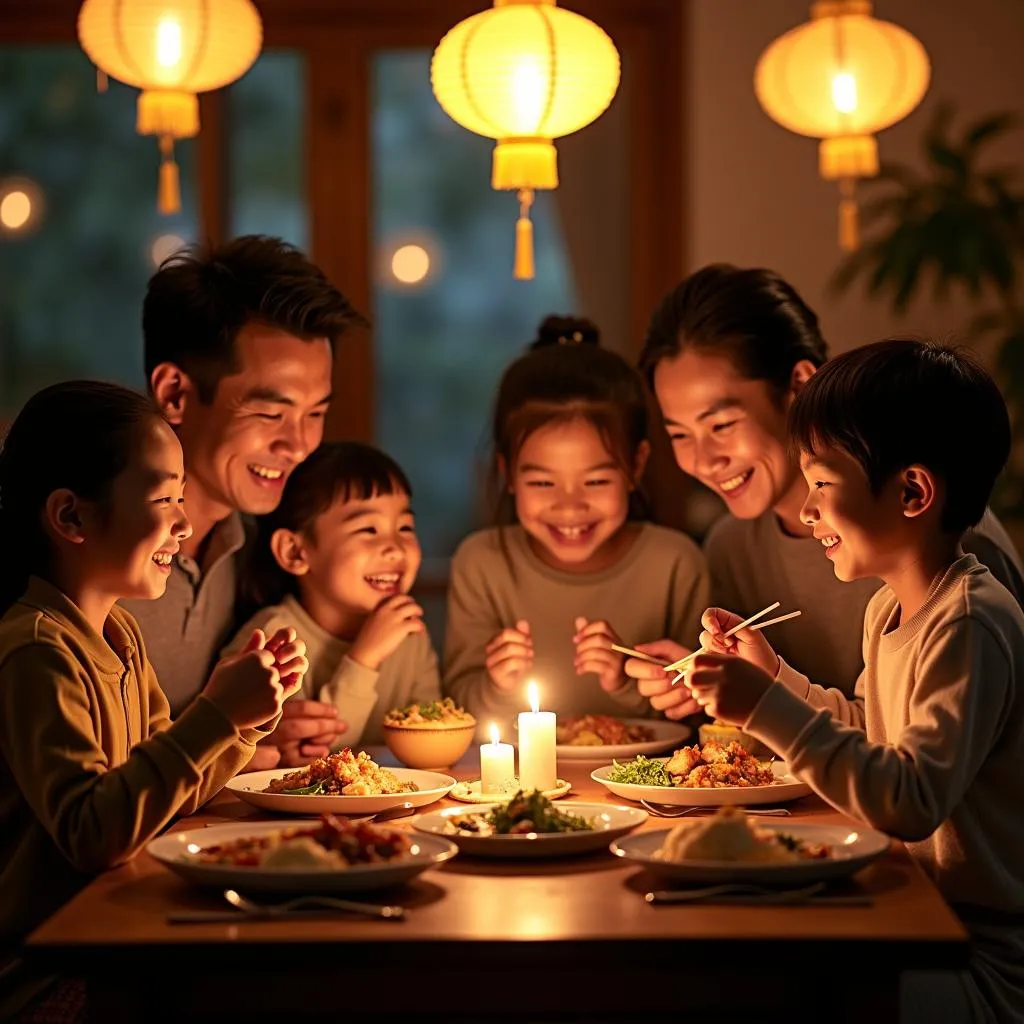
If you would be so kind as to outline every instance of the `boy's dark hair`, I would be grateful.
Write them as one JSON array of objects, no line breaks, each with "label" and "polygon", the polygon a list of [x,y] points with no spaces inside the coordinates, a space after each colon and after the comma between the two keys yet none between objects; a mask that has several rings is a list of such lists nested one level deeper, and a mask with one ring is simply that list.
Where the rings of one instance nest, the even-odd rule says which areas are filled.
[{"label": "boy's dark hair", "polygon": [[744,378],[767,381],[780,397],[789,389],[792,369],[802,359],[820,367],[827,359],[827,347],[819,328],[817,317],[788,282],[772,271],[758,268],[742,269],[726,264],[710,264],[690,275],[663,299],[652,315],[638,364],[651,389],[657,363],[679,355],[686,347],[727,357]]},{"label": "boy's dark hair", "polygon": [[[529,351],[508,366],[499,384],[492,422],[493,460],[491,478],[491,498],[497,523],[512,522],[514,505],[505,477],[512,472],[522,446],[531,434],[548,424],[582,418],[592,423],[622,471],[632,479],[638,447],[647,439],[647,409],[642,382],[637,372],[617,353],[592,345],[553,345]],[[634,492],[633,515],[641,515],[645,512],[638,492]]]},{"label": "boy's dark hair", "polygon": [[536,337],[529,346],[530,350],[556,345],[588,344],[596,346],[600,344],[600,333],[596,325],[588,319],[569,316],[549,315],[538,325]]},{"label": "boy's dark hair", "polygon": [[143,305],[144,364],[148,380],[156,366],[166,362],[176,364],[195,381],[201,402],[212,403],[220,378],[237,370],[235,340],[243,326],[257,321],[305,340],[326,338],[333,348],[338,338],[352,326],[367,324],[349,301],[299,249],[277,238],[249,234],[235,239],[218,248],[194,247],[181,250],[168,257],[150,279]]},{"label": "boy's dark hair", "polygon": [[803,386],[790,409],[791,442],[806,452],[838,447],[862,466],[875,494],[899,471],[915,463],[925,466],[945,483],[946,495],[940,520],[943,530],[958,535],[981,520],[996,479],[1008,459],[1011,442],[1010,424],[1006,405],[995,382],[965,350],[912,339],[888,339],[855,349],[832,359]]},{"label": "boy's dark hair", "polygon": [[11,425],[0,446],[0,565],[0,615],[23,594],[31,574],[48,578],[52,569],[52,547],[41,518],[48,498],[55,490],[67,488],[84,500],[104,502],[116,477],[128,466],[139,436],[139,425],[150,418],[163,421],[158,409],[148,396],[114,384],[79,380],[55,384],[36,393],[28,400]]},{"label": "boy's dark hair", "polygon": [[288,478],[280,503],[274,511],[260,518],[255,546],[247,575],[242,588],[246,606],[262,607],[278,603],[287,593],[297,593],[297,578],[280,567],[270,549],[270,539],[277,529],[309,533],[318,517],[338,501],[344,502],[400,493],[413,496],[409,480],[399,465],[389,456],[371,445],[355,442],[322,443]]}]

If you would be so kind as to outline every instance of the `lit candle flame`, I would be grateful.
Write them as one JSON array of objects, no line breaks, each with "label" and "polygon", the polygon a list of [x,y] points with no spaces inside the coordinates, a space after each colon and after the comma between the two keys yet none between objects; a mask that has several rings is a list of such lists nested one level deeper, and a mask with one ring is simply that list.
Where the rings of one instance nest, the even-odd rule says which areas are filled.
[{"label": "lit candle flame", "polygon": [[494,745],[498,745],[500,738],[499,730],[497,724],[492,723],[490,727],[490,733],[491,743]]},{"label": "lit candle flame", "polygon": [[532,712],[536,714],[539,712],[539,693],[537,685],[535,682],[531,681],[527,686],[528,699]]}]

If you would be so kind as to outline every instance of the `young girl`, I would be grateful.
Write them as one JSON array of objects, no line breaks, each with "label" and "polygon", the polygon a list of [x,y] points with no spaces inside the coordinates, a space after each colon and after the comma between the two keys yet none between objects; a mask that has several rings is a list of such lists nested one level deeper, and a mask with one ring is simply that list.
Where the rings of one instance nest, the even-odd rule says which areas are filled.
[{"label": "young girl", "polygon": [[250,598],[263,606],[227,649],[235,650],[256,627],[267,631],[292,626],[306,642],[310,668],[304,686],[305,695],[335,706],[346,728],[343,741],[346,746],[383,743],[382,718],[392,707],[440,698],[437,658],[422,620],[423,611],[409,594],[422,560],[411,507],[411,488],[403,471],[390,457],[369,445],[349,442],[322,445],[291,474],[277,510],[262,519],[248,587]]},{"label": "young girl", "polygon": [[[778,600],[785,611],[800,609],[803,616],[771,628],[770,641],[783,657],[820,683],[851,695],[862,664],[862,626],[867,603],[880,584],[875,578],[843,583],[837,580],[821,545],[798,515],[808,492],[787,434],[787,411],[801,389],[828,357],[817,318],[789,283],[770,271],[711,264],[690,276],[666,297],[653,314],[639,363],[654,391],[679,466],[722,498],[729,513],[715,524],[705,542],[713,602],[747,617]],[[1024,597],[1024,572],[1009,537],[988,510],[978,526],[965,534],[963,544],[1018,598]],[[697,710],[683,686],[670,687],[659,667],[633,659],[628,667],[656,708],[678,718]],[[685,651],[668,641],[645,647],[648,652],[674,660]]]},{"label": "young girl", "polygon": [[487,726],[494,719],[508,730],[516,712],[526,709],[525,682],[532,677],[538,681],[544,707],[566,717],[591,713],[641,715],[651,710],[623,672],[623,657],[610,649],[613,642],[631,645],[655,636],[668,635],[695,640],[707,596],[706,571],[697,545],[681,533],[633,520],[638,510],[636,486],[647,455],[645,398],[640,377],[615,353],[590,345],[555,345],[530,351],[508,367],[499,386],[493,422],[494,476],[499,493],[498,522],[514,518],[516,525],[482,530],[464,541],[452,560],[445,651],[445,689]]},{"label": "young girl", "polygon": [[112,384],[72,382],[49,387],[30,399],[12,425],[0,451],[0,542],[4,546],[0,595],[0,950],[7,954],[94,874],[130,859],[176,815],[194,812],[251,758],[256,740],[275,724],[284,694],[300,684],[305,665],[302,645],[285,633],[267,643],[261,634],[252,635],[244,653],[220,663],[203,692],[173,724],[134,619],[114,603],[123,597],[157,599],[165,588],[170,558],[191,529],[182,507],[184,480],[181,448],[173,432],[146,397]]}]

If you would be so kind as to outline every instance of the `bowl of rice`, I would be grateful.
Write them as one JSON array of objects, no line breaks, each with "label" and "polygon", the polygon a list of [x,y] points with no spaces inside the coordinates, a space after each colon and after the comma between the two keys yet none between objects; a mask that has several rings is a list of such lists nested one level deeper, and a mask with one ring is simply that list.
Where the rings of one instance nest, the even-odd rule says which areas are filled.
[{"label": "bowl of rice", "polygon": [[409,768],[428,770],[447,768],[459,761],[469,749],[476,731],[476,718],[457,705],[450,697],[435,701],[414,703],[388,712],[382,724],[385,741],[394,755]]}]

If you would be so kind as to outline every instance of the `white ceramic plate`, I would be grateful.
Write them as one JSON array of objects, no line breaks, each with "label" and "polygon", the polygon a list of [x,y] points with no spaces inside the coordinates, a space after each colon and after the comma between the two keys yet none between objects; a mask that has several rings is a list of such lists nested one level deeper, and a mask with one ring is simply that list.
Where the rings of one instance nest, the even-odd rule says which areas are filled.
[{"label": "white ceramic plate", "polygon": [[[590,777],[604,786],[616,796],[638,802],[643,799],[656,803],[684,806],[746,806],[791,801],[811,793],[810,787],[789,774],[785,762],[774,761],[771,766],[775,775],[775,783],[765,786],[697,788],[638,785],[613,782],[609,777],[614,765],[607,765],[594,771]],[[659,758],[664,762],[668,758]]]},{"label": "white ceramic plate", "polygon": [[793,836],[808,842],[828,844],[834,855],[829,859],[797,861],[790,863],[740,863],[716,861],[691,861],[671,863],[655,859],[654,855],[671,829],[651,830],[617,840],[610,845],[612,853],[648,868],[662,877],[675,882],[701,884],[740,883],[779,885],[799,884],[851,875],[884,853],[889,847],[889,838],[872,829],[840,825],[808,824],[758,821],[758,827]]},{"label": "white ceramic plate", "polygon": [[271,811],[313,817],[326,813],[343,814],[373,814],[401,804],[409,803],[414,807],[425,806],[444,797],[455,784],[455,779],[442,773],[404,768],[389,768],[400,782],[413,782],[418,791],[376,796],[339,796],[268,793],[263,791],[271,781],[280,777],[295,769],[277,769],[241,774],[230,780],[225,788],[253,806]]},{"label": "white ceramic plate", "polygon": [[604,804],[571,802],[558,805],[559,809],[590,819],[595,828],[591,831],[550,834],[501,835],[481,836],[452,834],[447,831],[448,820],[453,817],[489,813],[495,805],[478,806],[470,809],[452,808],[420,816],[411,823],[414,830],[434,836],[441,836],[454,842],[462,853],[481,857],[526,858],[557,857],[584,853],[607,848],[611,840],[624,835],[644,822],[648,816],[646,811]]},{"label": "white ceramic plate", "polygon": [[[518,780],[514,780],[503,792],[495,792],[485,793],[481,791],[482,780],[460,781],[453,787],[448,795],[452,798],[466,803],[485,804],[492,804],[499,803],[512,797],[519,789]],[[571,783],[565,780],[557,779],[555,788],[543,791],[542,795],[551,800],[558,799],[568,794],[571,789]]]},{"label": "white ceramic plate", "polygon": [[415,837],[410,854],[386,863],[358,865],[330,871],[206,864],[196,861],[193,854],[199,849],[246,837],[253,837],[296,826],[291,820],[278,822],[226,824],[166,834],[150,842],[147,847],[149,853],[167,868],[193,883],[245,891],[267,891],[302,894],[342,893],[385,888],[405,882],[426,870],[452,858],[458,852],[455,844],[440,837],[425,835]]},{"label": "white ceramic plate", "polygon": [[633,718],[621,720],[627,725],[636,725],[650,728],[654,733],[654,740],[629,744],[580,746],[561,744],[556,745],[556,754],[559,759],[574,760],[597,760],[606,761],[610,759],[629,760],[639,754],[649,755],[677,749],[685,745],[692,735],[692,728],[675,722]]}]

